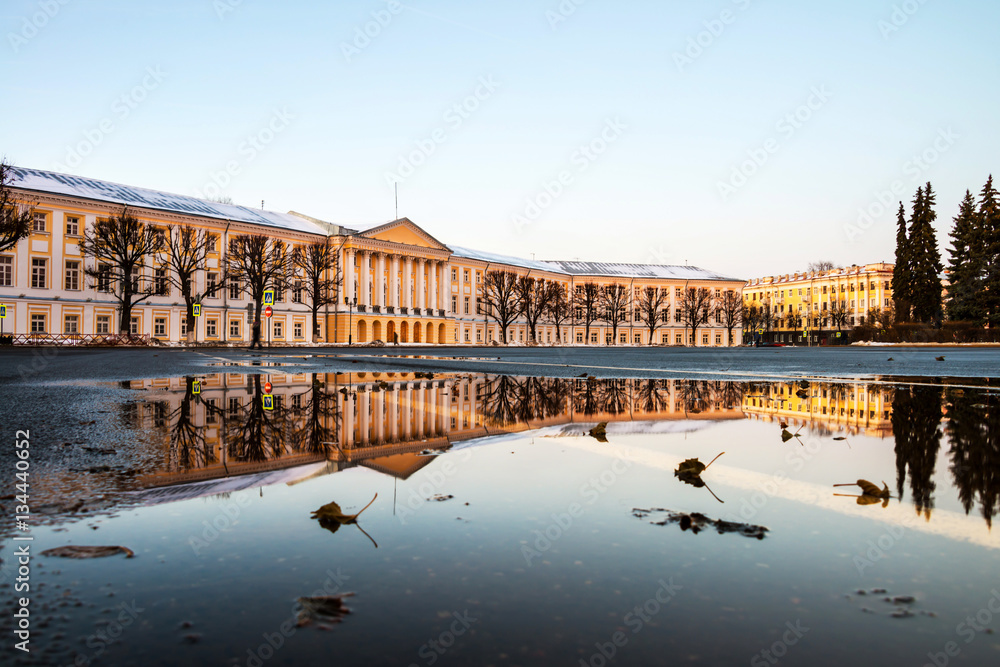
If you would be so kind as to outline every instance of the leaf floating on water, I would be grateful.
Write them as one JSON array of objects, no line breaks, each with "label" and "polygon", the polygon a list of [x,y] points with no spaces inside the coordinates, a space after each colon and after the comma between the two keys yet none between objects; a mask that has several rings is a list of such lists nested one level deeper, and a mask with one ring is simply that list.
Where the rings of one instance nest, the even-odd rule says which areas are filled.
[{"label": "leaf floating on water", "polygon": [[594,427],[589,430],[588,433],[591,437],[593,437],[600,442],[608,442],[606,435],[606,430],[607,422],[601,422]]},{"label": "leaf floating on water", "polygon": [[699,488],[703,487],[708,488],[709,492],[721,503],[725,502],[719,498],[714,493],[701,478],[701,474],[720,457],[726,452],[722,452],[706,465],[701,463],[698,458],[686,459],[679,464],[674,474],[682,482]]},{"label": "leaf floating on water", "polygon": [[875,504],[880,501],[884,501],[882,506],[886,508],[891,497],[891,493],[886,483],[883,480],[883,488],[880,489],[877,485],[867,480],[860,479],[855,483],[834,484],[833,487],[850,486],[858,485],[862,491],[862,494],[858,496],[847,494],[833,494],[839,496],[856,497],[858,505],[866,505]]},{"label": "leaf floating on water", "polygon": [[944,361],[945,359],[945,357],[943,356],[939,356],[935,358],[938,361]]},{"label": "leaf floating on water", "polygon": [[46,556],[79,559],[85,559],[105,557],[116,555],[123,552],[127,558],[132,558],[135,554],[131,549],[121,546],[80,546],[66,545],[68,546],[57,547],[41,552],[41,555]]},{"label": "leaf floating on water", "polygon": [[848,439],[847,438],[842,436],[838,436],[833,438],[834,441],[845,441]]},{"label": "leaf floating on water", "polygon": [[795,437],[791,432],[784,428],[781,433],[781,438],[783,442],[787,442]]},{"label": "leaf floating on water", "polygon": [[363,508],[355,514],[349,515],[343,513],[339,505],[334,502],[329,503],[312,512],[311,518],[319,521],[320,526],[334,533],[343,525],[353,524],[358,526],[359,530],[367,536],[373,543],[377,549],[378,546],[374,539],[357,524],[357,519],[366,509],[372,505],[377,497],[377,492],[372,500]]},{"label": "leaf floating on water", "polygon": [[340,595],[334,595],[310,597],[301,597],[296,600],[301,607],[297,615],[297,626],[302,627],[317,623],[340,623],[343,617],[352,612],[344,603],[343,598],[353,596],[353,593],[345,593]]},{"label": "leaf floating on water", "polygon": [[728,521],[721,519],[714,520],[701,513],[683,513],[661,508],[644,509],[634,508],[633,515],[637,518],[644,518],[654,513],[666,513],[665,519],[658,521],[651,521],[652,524],[661,526],[676,523],[680,525],[682,531],[690,531],[696,534],[708,528],[714,528],[718,534],[737,533],[746,537],[762,540],[769,529],[762,526]]}]

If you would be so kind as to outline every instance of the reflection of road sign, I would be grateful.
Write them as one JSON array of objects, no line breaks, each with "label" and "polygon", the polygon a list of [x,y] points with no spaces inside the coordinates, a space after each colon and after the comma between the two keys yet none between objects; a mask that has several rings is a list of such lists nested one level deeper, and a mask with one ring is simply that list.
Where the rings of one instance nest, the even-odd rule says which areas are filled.
[{"label": "reflection of road sign", "polygon": [[192,383],[192,394],[197,395],[201,393],[201,388],[200,381],[196,379]]},{"label": "reflection of road sign", "polygon": [[272,311],[273,313],[271,306],[267,306],[264,310],[264,316],[268,318],[272,317]]},{"label": "reflection of road sign", "polygon": [[755,332],[758,334],[762,335],[764,332],[764,330],[763,329],[759,329]]},{"label": "reflection of road sign", "polygon": [[273,305],[274,301],[274,290],[265,290],[263,296],[263,305]]},{"label": "reflection of road sign", "polygon": [[196,318],[197,317],[201,316],[201,304],[194,304],[193,307],[193,314]]},{"label": "reflection of road sign", "polygon": [[6,313],[7,307],[5,304],[0,304],[0,318],[4,318],[6,317]]},{"label": "reflection of road sign", "polygon": [[263,409],[268,410],[273,410],[274,402],[274,397],[269,394],[262,395]]},{"label": "reflection of road sign", "polygon": [[841,332],[837,332],[836,335],[837,338],[841,337]]},{"label": "reflection of road sign", "polygon": [[272,390],[272,384],[268,381],[266,381],[263,387],[264,391],[266,394],[270,394]]}]

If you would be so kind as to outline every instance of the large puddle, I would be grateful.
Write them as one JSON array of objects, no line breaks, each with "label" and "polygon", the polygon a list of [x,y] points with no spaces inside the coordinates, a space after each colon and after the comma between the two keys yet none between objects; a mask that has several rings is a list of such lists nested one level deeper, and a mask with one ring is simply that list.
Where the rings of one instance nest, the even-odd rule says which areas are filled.
[{"label": "large puddle", "polygon": [[[105,418],[115,441],[66,442],[38,473],[33,482],[45,503],[32,534],[32,652],[24,664],[249,665],[335,664],[354,665],[651,664],[852,665],[997,664],[1000,646],[1000,537],[990,529],[1000,504],[1000,396],[987,382],[889,379],[867,383],[746,383],[694,380],[601,380],[397,373],[247,375],[225,373],[127,383],[110,393]],[[135,553],[80,561],[39,555],[43,550],[66,545],[122,545]],[[14,585],[13,541],[4,547],[4,587]],[[711,466],[678,476],[675,472],[688,458]],[[0,656],[14,656],[9,637]],[[863,495],[860,479],[878,487]],[[33,446],[46,442],[43,425]]]}]

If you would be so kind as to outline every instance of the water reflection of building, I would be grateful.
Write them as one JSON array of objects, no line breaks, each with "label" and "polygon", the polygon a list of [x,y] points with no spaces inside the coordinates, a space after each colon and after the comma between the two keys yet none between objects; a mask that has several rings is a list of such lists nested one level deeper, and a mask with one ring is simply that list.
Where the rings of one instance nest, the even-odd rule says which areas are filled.
[{"label": "water reflection of building", "polygon": [[[248,375],[218,372],[196,380],[191,377],[131,382],[130,388],[153,391],[147,401],[127,403],[122,408],[128,424],[150,429],[164,451],[158,471],[146,477],[145,484],[158,485],[251,473],[328,459],[344,466],[365,460],[367,466],[405,478],[431,460],[415,454],[421,449],[445,449],[456,441],[573,422],[705,419],[740,419],[741,384],[690,380],[600,380],[439,375],[429,378],[407,373],[297,374]],[[264,383],[272,383],[273,409],[264,409]]]},{"label": "water reflection of building", "polygon": [[781,420],[795,426],[806,426],[822,430],[843,431],[853,435],[860,434],[876,437],[885,437],[892,434],[892,408],[893,392],[889,386],[857,384],[843,384],[823,382],[808,382],[808,389],[800,382],[779,383],[751,383],[742,402],[743,412],[750,418],[772,421]]}]

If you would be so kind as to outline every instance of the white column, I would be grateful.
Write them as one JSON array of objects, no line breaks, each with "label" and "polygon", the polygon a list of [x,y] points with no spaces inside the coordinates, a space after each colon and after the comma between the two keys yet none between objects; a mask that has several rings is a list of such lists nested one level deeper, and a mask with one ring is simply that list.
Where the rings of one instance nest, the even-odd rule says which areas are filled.
[{"label": "white column", "polygon": [[426,307],[425,294],[424,290],[425,284],[425,277],[424,273],[425,267],[425,260],[418,257],[416,267],[416,302],[415,307],[419,308],[422,312]]},{"label": "white column", "polygon": [[[440,262],[440,269],[441,273],[439,283],[439,308],[446,311],[449,309],[450,277],[448,269],[449,268],[446,262]],[[475,291],[475,283],[473,283],[473,288]]]},{"label": "white column", "polygon": [[400,281],[399,278],[399,255],[393,255],[391,260],[390,289],[390,295],[389,302],[398,313],[400,305],[399,292]]},{"label": "white column", "polygon": [[377,268],[377,281],[376,283],[377,297],[376,301],[381,308],[384,313],[387,304],[385,296],[386,290],[385,269],[386,265],[384,253],[380,253],[378,257]]},{"label": "white column", "polygon": [[353,249],[345,250],[344,297],[351,301],[355,294],[355,252]]},{"label": "white column", "polygon": [[438,278],[437,274],[438,270],[438,262],[432,260],[429,264],[429,301],[428,306],[431,308],[436,310],[438,308],[437,301],[438,292],[437,290]]},{"label": "white column", "polygon": [[361,269],[361,286],[362,296],[359,297],[359,303],[363,303],[370,306],[373,302],[371,298],[371,284],[372,278],[370,270],[371,256],[371,252],[365,251],[361,259],[360,265]]},{"label": "white column", "polygon": [[412,290],[413,286],[413,257],[406,257],[405,262],[405,268],[402,280],[402,293],[403,307],[410,309],[414,307]]}]

